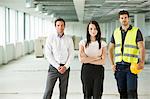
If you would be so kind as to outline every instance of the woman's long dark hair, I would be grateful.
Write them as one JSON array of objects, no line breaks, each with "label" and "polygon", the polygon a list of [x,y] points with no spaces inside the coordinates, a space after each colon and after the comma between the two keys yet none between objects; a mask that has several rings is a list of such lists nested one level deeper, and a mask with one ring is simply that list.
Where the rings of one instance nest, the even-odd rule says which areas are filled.
[{"label": "woman's long dark hair", "polygon": [[89,26],[90,24],[94,24],[98,32],[96,36],[96,41],[98,41],[99,45],[99,50],[101,47],[101,32],[99,24],[95,21],[90,21],[88,25],[87,26],[87,33],[86,37],[87,41],[85,47],[88,47],[91,42],[89,31]]}]

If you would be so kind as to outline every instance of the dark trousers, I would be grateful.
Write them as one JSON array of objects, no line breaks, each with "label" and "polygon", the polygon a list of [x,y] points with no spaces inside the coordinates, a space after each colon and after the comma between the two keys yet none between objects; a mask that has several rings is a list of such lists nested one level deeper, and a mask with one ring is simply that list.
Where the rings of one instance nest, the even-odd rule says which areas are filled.
[{"label": "dark trousers", "polygon": [[54,67],[50,65],[49,67],[47,80],[46,87],[43,99],[51,99],[53,91],[53,89],[58,78],[59,78],[59,84],[60,94],[59,99],[66,99],[67,92],[68,82],[69,76],[70,68],[67,70],[66,71],[64,74],[60,74],[55,67]]},{"label": "dark trousers", "polygon": [[[104,67],[101,65],[87,64],[83,64],[82,66],[81,75],[81,79],[83,87],[84,99],[92,99],[90,98],[94,99],[101,99],[101,97],[103,92],[103,88],[104,72]],[[93,98],[92,97],[93,95]]]},{"label": "dark trousers", "polygon": [[117,65],[116,67],[117,71],[115,72],[115,76],[117,83],[118,90],[120,94],[120,99],[138,99],[137,90],[137,75],[136,75],[132,73],[131,73],[130,69],[130,65]]}]

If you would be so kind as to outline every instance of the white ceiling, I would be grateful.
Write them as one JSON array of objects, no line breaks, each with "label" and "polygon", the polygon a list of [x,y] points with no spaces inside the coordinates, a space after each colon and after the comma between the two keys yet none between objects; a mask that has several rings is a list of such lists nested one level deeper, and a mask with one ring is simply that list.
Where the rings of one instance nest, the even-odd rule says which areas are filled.
[{"label": "white ceiling", "polygon": [[[146,15],[146,19],[150,19],[150,0],[0,0],[0,5],[15,9],[21,11],[28,13],[32,15],[48,18],[50,18],[51,14],[54,14],[56,18],[57,17],[61,17],[70,22],[76,22],[78,21],[83,22],[87,22],[92,19],[96,20],[100,22],[104,22],[112,20],[115,20],[119,11],[124,9],[129,11],[131,16],[131,17],[135,14],[139,13],[143,13]],[[35,7],[33,7],[27,8],[26,5],[27,3],[25,2],[32,2],[32,3]],[[40,11],[35,11],[36,7],[38,7],[40,8],[36,10],[42,10]],[[46,13],[47,11],[49,15],[45,15]],[[43,9],[40,9],[41,8]]]}]

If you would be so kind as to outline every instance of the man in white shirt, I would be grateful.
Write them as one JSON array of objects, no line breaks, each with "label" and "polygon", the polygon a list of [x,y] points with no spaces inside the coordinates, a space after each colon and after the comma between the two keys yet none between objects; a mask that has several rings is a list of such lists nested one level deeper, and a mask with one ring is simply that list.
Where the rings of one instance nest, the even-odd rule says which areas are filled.
[{"label": "man in white shirt", "polygon": [[46,41],[45,50],[45,55],[50,65],[49,67],[47,80],[46,87],[43,99],[51,99],[53,91],[53,89],[58,78],[59,78],[59,84],[60,94],[59,99],[66,99],[67,90],[68,86],[68,82],[70,69],[70,63],[74,56],[73,54],[74,50],[74,46],[73,43],[72,38],[64,34],[65,25],[65,21],[62,19],[60,18],[55,20],[55,26],[57,33],[58,34],[53,34],[49,35]]}]

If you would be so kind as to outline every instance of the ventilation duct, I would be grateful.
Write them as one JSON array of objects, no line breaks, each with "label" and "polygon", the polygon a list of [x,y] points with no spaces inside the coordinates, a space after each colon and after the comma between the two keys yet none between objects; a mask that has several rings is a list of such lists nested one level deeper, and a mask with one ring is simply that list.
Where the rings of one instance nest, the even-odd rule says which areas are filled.
[{"label": "ventilation duct", "polygon": [[128,1],[129,0],[105,0],[105,3],[124,3]]},{"label": "ventilation duct", "polygon": [[26,7],[29,8],[35,8],[35,3],[34,5],[33,0],[26,0]]},{"label": "ventilation duct", "polygon": [[37,4],[35,10],[35,11],[39,11],[42,12],[43,10],[43,5],[41,4]]}]

